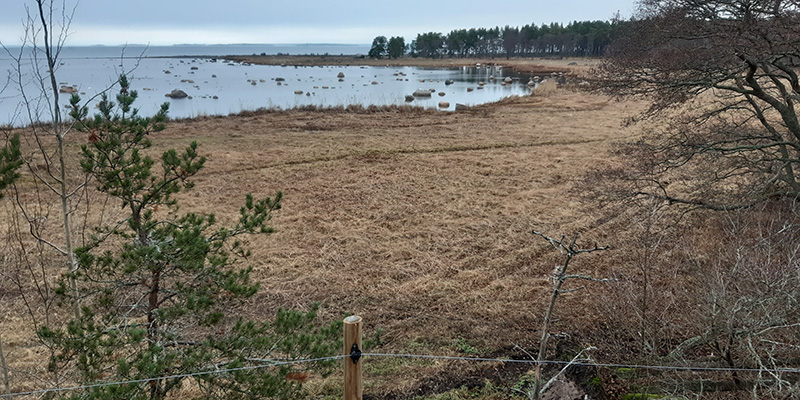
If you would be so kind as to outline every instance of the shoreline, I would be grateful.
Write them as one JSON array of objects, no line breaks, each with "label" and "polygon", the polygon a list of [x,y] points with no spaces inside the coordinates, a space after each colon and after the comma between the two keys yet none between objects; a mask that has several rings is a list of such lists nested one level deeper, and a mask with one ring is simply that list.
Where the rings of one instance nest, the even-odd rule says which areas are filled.
[{"label": "shoreline", "polygon": [[538,74],[550,74],[554,72],[579,75],[586,73],[601,61],[596,58],[580,58],[582,57],[553,59],[547,58],[443,58],[436,59],[406,57],[395,59],[375,59],[351,55],[332,56],[317,55],[230,55],[216,58],[261,65],[296,66],[353,66],[398,67],[443,68],[452,69],[466,67],[472,67],[477,65],[509,68],[521,73]]}]

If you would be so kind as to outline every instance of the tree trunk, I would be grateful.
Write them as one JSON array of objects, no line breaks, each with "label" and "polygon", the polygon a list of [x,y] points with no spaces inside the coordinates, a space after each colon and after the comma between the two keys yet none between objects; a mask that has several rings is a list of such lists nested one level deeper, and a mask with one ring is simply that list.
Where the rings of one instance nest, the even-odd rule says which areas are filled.
[{"label": "tree trunk", "polygon": [[6,361],[2,344],[2,339],[0,336],[0,367],[2,367],[3,373],[4,392],[7,394],[10,393],[10,384],[8,372],[8,367]]},{"label": "tree trunk", "polygon": [[[151,344],[158,342],[158,320],[155,315],[157,311],[160,286],[160,271],[156,271],[152,273],[152,280],[150,292],[148,298],[148,307],[147,316],[148,322],[147,335]],[[158,400],[163,398],[165,392],[162,387],[162,380],[155,380],[151,382],[151,391],[150,400]],[[156,362],[155,358],[153,361]]]},{"label": "tree trunk", "polygon": [[80,319],[80,300],[76,280],[74,275],[78,269],[78,263],[74,253],[71,231],[70,220],[70,214],[68,202],[69,194],[67,190],[65,164],[63,146],[63,137],[57,131],[56,135],[58,140],[58,154],[61,172],[60,196],[63,219],[63,224],[65,239],[65,249],[67,258],[69,275],[68,282],[72,298],[73,314],[76,319]]},{"label": "tree trunk", "polygon": [[544,319],[542,327],[542,335],[536,360],[537,362],[535,371],[534,394],[534,399],[539,399],[541,395],[540,391],[542,387],[541,374],[541,364],[546,358],[546,349],[549,336],[548,331],[553,312],[560,289],[565,280],[566,272],[571,258],[571,254],[567,254],[565,262],[563,266],[556,267],[553,277],[553,289],[548,307]]},{"label": "tree trunk", "polygon": [[158,322],[155,314],[157,310],[160,287],[160,271],[152,272],[152,279],[150,292],[148,298],[148,309],[147,313],[148,325],[148,339],[153,342],[157,341],[158,331]]},{"label": "tree trunk", "polygon": [[80,306],[76,281],[73,275],[77,271],[78,265],[74,252],[71,235],[70,216],[68,201],[70,196],[66,180],[66,166],[63,142],[65,134],[61,122],[61,112],[58,100],[59,92],[57,80],[55,75],[56,57],[53,53],[54,44],[53,42],[52,27],[44,9],[44,0],[37,0],[39,16],[42,26],[44,49],[48,66],[48,75],[53,96],[53,118],[52,125],[53,133],[58,143],[58,150],[57,154],[60,171],[60,179],[59,194],[63,218],[63,224],[65,239],[65,248],[68,264],[67,268],[69,273],[69,287],[73,300],[73,312],[76,319],[80,319]]}]

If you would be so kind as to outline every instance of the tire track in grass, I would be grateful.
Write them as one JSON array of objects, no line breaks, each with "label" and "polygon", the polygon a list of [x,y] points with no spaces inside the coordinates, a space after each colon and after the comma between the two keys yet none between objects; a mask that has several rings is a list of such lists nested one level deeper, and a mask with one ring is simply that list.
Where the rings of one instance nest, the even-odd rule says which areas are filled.
[{"label": "tire track in grass", "polygon": [[533,143],[501,143],[482,145],[451,146],[425,149],[370,149],[323,157],[319,157],[307,159],[290,161],[272,164],[227,170],[222,172],[227,174],[241,172],[250,172],[288,166],[307,165],[344,160],[344,159],[365,157],[379,155],[429,154],[453,153],[462,152],[495,150],[500,149],[528,148],[561,145],[574,145],[596,143],[607,141],[607,139],[585,139],[581,140],[549,141]]}]

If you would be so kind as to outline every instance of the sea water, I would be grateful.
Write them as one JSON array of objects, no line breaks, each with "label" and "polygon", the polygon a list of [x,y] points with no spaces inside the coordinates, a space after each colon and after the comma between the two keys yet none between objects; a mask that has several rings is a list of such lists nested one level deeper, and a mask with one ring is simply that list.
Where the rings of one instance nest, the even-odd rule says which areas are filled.
[{"label": "sea water", "polygon": [[[205,46],[184,45],[148,48],[143,46],[65,48],[55,69],[59,86],[74,86],[84,102],[91,108],[98,102],[102,93],[108,93],[112,99],[118,88],[114,84],[122,72],[128,75],[132,90],[137,90],[138,98],[135,104],[142,115],[151,115],[165,102],[170,103],[170,118],[187,118],[206,115],[224,115],[263,108],[289,109],[302,106],[393,105],[405,104],[453,111],[456,103],[475,105],[496,101],[509,96],[529,94],[528,77],[515,76],[508,85],[503,81],[510,71],[496,66],[486,67],[476,66],[453,69],[427,69],[412,67],[325,66],[268,66],[234,62],[224,59],[227,54],[359,54],[367,46],[324,45],[273,46],[267,45]],[[7,53],[0,57],[0,66],[10,74],[10,80],[0,96],[0,125],[25,125],[31,118],[45,121],[50,119],[49,104],[41,99],[41,90],[31,66],[34,62],[30,55],[24,56],[22,69]],[[164,96],[176,89],[186,92],[189,98],[173,99]],[[408,98],[416,91],[430,91],[432,96]],[[58,96],[62,107],[69,103],[70,93]],[[32,117],[23,106],[26,99],[35,109]],[[438,107],[441,101],[449,102],[449,107]],[[20,81],[27,97],[20,95]]]}]

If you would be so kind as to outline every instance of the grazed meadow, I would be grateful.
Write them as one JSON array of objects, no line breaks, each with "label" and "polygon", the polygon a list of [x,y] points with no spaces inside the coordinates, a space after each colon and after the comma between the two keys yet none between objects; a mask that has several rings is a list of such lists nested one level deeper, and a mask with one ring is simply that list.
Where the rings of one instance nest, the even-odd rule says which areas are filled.
[{"label": "grazed meadow", "polygon": [[[554,236],[577,235],[585,246],[608,245],[613,249],[577,258],[570,267],[574,273],[617,280],[609,282],[571,282],[567,288],[585,287],[559,297],[548,358],[567,361],[586,346],[596,346],[593,356],[598,362],[662,362],[666,353],[704,327],[703,294],[717,276],[705,272],[725,263],[721,248],[737,237],[736,230],[723,228],[737,218],[661,208],[628,208],[606,196],[614,177],[603,173],[623,164],[623,146],[642,138],[649,124],[626,124],[647,105],[636,100],[617,101],[581,90],[575,83],[590,78],[591,60],[515,60],[513,67],[526,72],[569,71],[571,85],[542,85],[531,96],[517,97],[453,113],[402,106],[249,111],[235,115],[170,121],[165,131],[153,134],[153,155],[197,141],[208,160],[193,189],[179,195],[183,210],[216,214],[222,223],[234,221],[246,192],[261,197],[283,191],[283,207],[272,220],[276,233],[249,239],[251,276],[261,284],[261,291],[233,313],[262,321],[272,318],[279,307],[306,309],[319,302],[321,322],[338,321],[352,312],[365,318],[366,351],[442,355],[526,358],[537,350],[554,265],[563,258],[532,229]],[[366,398],[507,398],[518,394],[511,389],[528,378],[530,367],[511,364],[367,357],[364,364]],[[20,289],[7,279],[2,282],[4,311],[0,316],[0,334],[11,373],[12,392],[45,386],[47,351],[35,337],[27,310],[36,289],[29,281]],[[5,278],[27,273],[14,260],[37,253],[11,200],[1,201]],[[638,373],[618,379],[620,371],[583,369],[568,377],[590,392],[596,379],[595,396],[633,393],[652,382]],[[305,387],[317,398],[337,398],[342,394],[339,373],[326,377],[312,375]],[[91,225],[101,218],[113,222],[120,204],[99,202],[77,212]],[[45,207],[40,227],[58,236],[58,210]],[[713,366],[720,365],[718,353],[701,348],[685,358]],[[86,133],[71,132],[66,145],[76,163],[79,146],[89,140]],[[38,196],[32,181],[24,175],[18,184],[23,202]],[[45,267],[55,276],[63,271],[63,263],[53,256]],[[685,390],[697,376],[678,377],[672,390]],[[766,233],[771,213],[750,218]],[[56,304],[54,319],[68,318],[66,307]],[[274,57],[260,62],[283,63],[307,61]],[[725,382],[725,374],[705,377]],[[473,64],[498,60],[459,60]],[[99,198],[91,189],[84,196]],[[440,61],[420,60],[426,66]]]},{"label": "grazed meadow", "polygon": [[[197,140],[208,159],[205,170],[195,178],[196,187],[182,196],[184,209],[217,214],[221,220],[232,220],[245,193],[268,195],[282,190],[285,204],[272,223],[277,233],[251,241],[253,277],[261,283],[261,292],[239,312],[255,318],[270,318],[278,307],[305,307],[319,301],[323,320],[336,320],[351,312],[364,317],[368,336],[383,351],[457,355],[465,343],[485,354],[508,355],[515,344],[534,349],[556,255],[547,243],[531,234],[532,229],[558,234],[580,234],[583,239],[614,245],[618,233],[605,228],[616,219],[585,198],[583,177],[614,161],[609,152],[620,142],[637,138],[640,127],[622,128],[622,121],[641,108],[636,102],[614,102],[607,98],[564,88],[453,113],[399,107],[249,112],[226,117],[210,117],[170,122],[166,130],[153,136],[153,154]],[[18,328],[27,324],[23,297],[12,291],[6,293],[0,326],[9,364],[14,370],[13,389],[33,389],[37,382],[20,377],[41,367],[44,355],[31,331]],[[412,393],[426,376],[440,376],[460,367],[447,362],[391,362],[375,360],[373,370],[367,367],[367,393]],[[593,313],[600,284],[591,284],[589,290],[565,296],[557,308],[562,317],[555,330],[590,332],[600,317]],[[575,265],[579,271],[599,276],[608,275],[613,264],[602,257],[588,257]],[[9,232],[13,204],[6,200],[2,206],[4,232]],[[70,135],[69,146],[76,151],[87,138],[78,132]],[[3,246],[15,246],[11,234]]]}]

